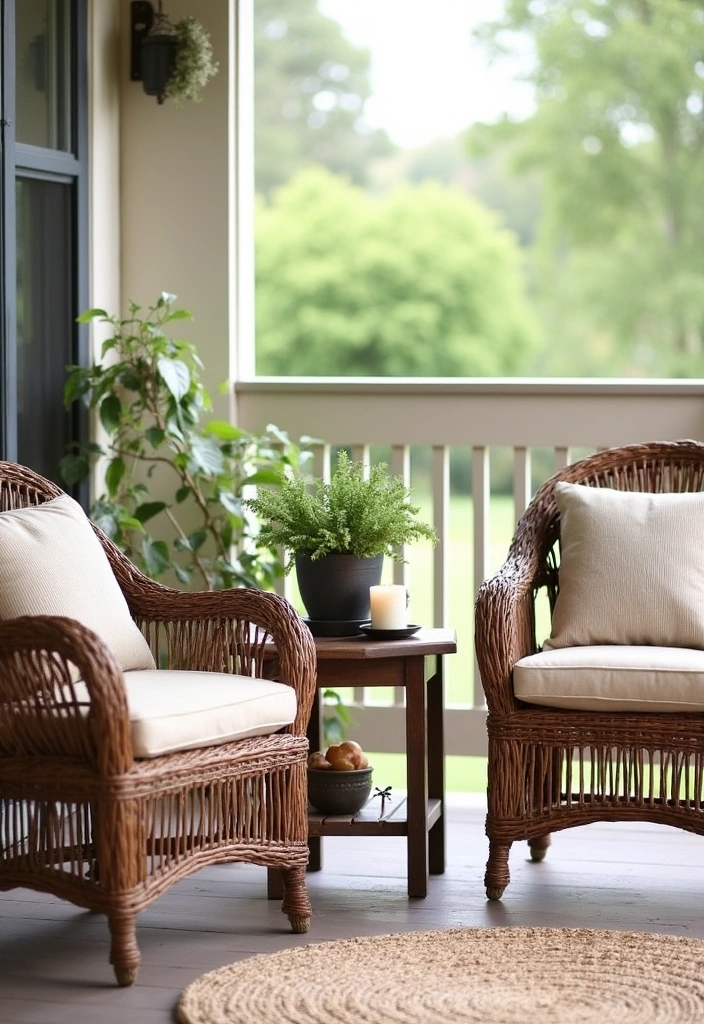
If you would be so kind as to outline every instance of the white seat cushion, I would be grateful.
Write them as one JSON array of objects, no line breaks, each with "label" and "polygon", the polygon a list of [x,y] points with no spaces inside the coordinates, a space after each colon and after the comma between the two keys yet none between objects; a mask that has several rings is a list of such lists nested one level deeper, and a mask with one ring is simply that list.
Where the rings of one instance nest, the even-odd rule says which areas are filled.
[{"label": "white seat cushion", "polygon": [[559,568],[559,591],[553,616],[551,637],[544,644],[545,649],[606,644],[639,644],[704,649],[704,493],[631,492],[560,482],[555,485],[555,499],[561,514],[561,560]]},{"label": "white seat cushion", "polygon": [[81,506],[68,495],[63,495],[38,506],[0,512],[0,620],[29,615],[57,615],[75,619],[98,634],[115,656],[123,670],[154,668],[154,661],[147,643],[130,615],[129,609],[103,548]]},{"label": "white seat cushion", "polygon": [[251,736],[268,735],[293,722],[297,711],[296,692],[288,685],[258,678],[208,672],[155,670],[128,671],[124,674],[134,755],[139,758],[148,758],[177,751],[214,745]]},{"label": "white seat cushion", "polygon": [[521,659],[513,668],[514,693],[521,701],[549,707],[596,711],[665,712],[704,712],[704,651],[672,647],[607,645],[578,647],[549,650]]}]

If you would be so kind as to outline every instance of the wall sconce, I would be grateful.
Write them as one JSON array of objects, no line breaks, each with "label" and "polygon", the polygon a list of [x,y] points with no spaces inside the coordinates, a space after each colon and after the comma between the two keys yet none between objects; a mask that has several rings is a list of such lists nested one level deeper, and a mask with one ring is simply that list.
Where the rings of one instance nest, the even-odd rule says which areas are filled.
[{"label": "wall sconce", "polygon": [[156,97],[159,104],[164,103],[166,86],[173,72],[176,57],[177,39],[174,27],[163,12],[161,0],[156,15],[152,3],[148,0],[131,0],[131,79],[135,81],[141,80],[145,94]]}]

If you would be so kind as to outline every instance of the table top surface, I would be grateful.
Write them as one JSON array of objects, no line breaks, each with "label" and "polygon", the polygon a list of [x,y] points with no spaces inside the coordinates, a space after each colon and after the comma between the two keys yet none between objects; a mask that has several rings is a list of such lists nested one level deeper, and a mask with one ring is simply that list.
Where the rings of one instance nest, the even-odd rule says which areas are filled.
[{"label": "table top surface", "polygon": [[314,637],[318,660],[345,660],[421,656],[436,654],[455,653],[457,649],[456,636],[454,629],[424,627],[411,637],[399,640],[380,640],[372,639],[363,634],[347,637]]}]

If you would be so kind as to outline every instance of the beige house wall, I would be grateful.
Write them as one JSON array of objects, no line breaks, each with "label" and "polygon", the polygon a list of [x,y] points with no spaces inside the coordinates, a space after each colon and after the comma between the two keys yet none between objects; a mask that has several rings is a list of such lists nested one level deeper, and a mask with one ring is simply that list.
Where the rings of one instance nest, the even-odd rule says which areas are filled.
[{"label": "beige house wall", "polygon": [[[228,416],[230,400],[218,394],[218,384],[233,377],[230,347],[234,269],[231,252],[233,152],[233,90],[230,75],[230,56],[235,0],[169,0],[166,11],[173,22],[190,13],[198,18],[210,34],[219,71],[204,90],[202,102],[176,107],[170,98],[161,105],[144,93],[141,83],[130,80],[130,0],[93,0],[91,48],[93,54],[91,123],[93,127],[93,294],[97,304],[125,310],[129,299],[147,307],[165,290],[178,295],[178,305],[191,311],[195,321],[179,324],[179,335],[195,343],[205,366],[205,381],[220,416]],[[119,46],[114,43],[119,27]]]}]

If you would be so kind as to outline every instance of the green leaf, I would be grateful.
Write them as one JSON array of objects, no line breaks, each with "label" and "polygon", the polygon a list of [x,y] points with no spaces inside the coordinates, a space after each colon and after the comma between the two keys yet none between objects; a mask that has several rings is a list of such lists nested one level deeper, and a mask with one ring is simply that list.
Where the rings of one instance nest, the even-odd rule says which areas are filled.
[{"label": "green leaf", "polygon": [[163,319],[163,323],[165,323],[176,320],[192,320],[193,318],[191,313],[184,309],[178,309],[170,313]]},{"label": "green leaf", "polygon": [[155,427],[150,427],[144,432],[146,438],[155,450],[163,443],[165,437],[165,433],[161,428]]},{"label": "green leaf", "polygon": [[134,517],[129,515],[122,515],[120,518],[120,525],[123,530],[137,530],[143,534],[145,531],[140,521]]},{"label": "green leaf", "polygon": [[126,467],[122,458],[118,456],[110,461],[105,474],[105,480],[108,491],[113,498],[117,491],[126,471]]},{"label": "green leaf", "polygon": [[164,541],[154,541],[150,536],[145,536],[142,543],[142,554],[147,572],[152,578],[156,578],[169,568],[170,564],[170,559],[168,547]]},{"label": "green leaf", "polygon": [[102,510],[93,510],[91,513],[91,519],[110,539],[114,540],[117,535],[118,529],[118,522],[116,517],[113,513]]},{"label": "green leaf", "polygon": [[230,513],[241,518],[242,512],[242,499],[239,497],[229,492],[221,491],[218,496],[221,505]]},{"label": "green leaf", "polygon": [[68,407],[77,399],[86,394],[90,386],[86,376],[86,371],[80,368],[76,368],[70,375],[65,382],[63,396],[64,405]]},{"label": "green leaf", "polygon": [[173,568],[175,574],[177,578],[182,584],[187,585],[189,584],[192,578],[192,571],[174,563]]},{"label": "green leaf", "polygon": [[134,367],[128,366],[121,370],[118,377],[119,382],[125,389],[137,392],[139,392],[142,382],[139,374]]},{"label": "green leaf", "polygon": [[176,491],[175,498],[176,503],[180,504],[188,498],[193,492],[192,488],[187,485],[181,487]]},{"label": "green leaf", "polygon": [[134,510],[134,517],[141,523],[145,523],[161,512],[167,507],[167,503],[163,501],[156,501],[154,502],[147,502],[140,505]]},{"label": "green leaf", "polygon": [[197,552],[204,544],[207,538],[207,532],[204,530],[197,530],[190,534],[188,537],[189,544],[192,551]]},{"label": "green leaf", "polygon": [[100,422],[106,431],[111,434],[120,427],[122,412],[122,406],[120,400],[117,395],[113,394],[107,396],[100,404],[99,412]]},{"label": "green leaf", "polygon": [[89,463],[85,456],[73,454],[67,454],[59,461],[59,471],[62,478],[69,488],[82,480],[87,476],[90,468]]},{"label": "green leaf", "polygon": [[216,442],[211,438],[194,435],[191,440],[191,458],[201,471],[210,475],[220,475],[224,469],[222,453]]},{"label": "green leaf", "polygon": [[263,469],[259,469],[253,474],[247,477],[243,481],[243,485],[265,484],[276,485],[281,485],[284,479],[283,474],[277,470]]},{"label": "green leaf", "polygon": [[181,400],[189,391],[191,379],[188,367],[181,360],[162,357],[157,360],[158,372],[164,384],[177,402]]},{"label": "green leaf", "polygon": [[212,420],[204,428],[204,432],[214,436],[221,440],[237,440],[243,436],[245,432],[240,428],[234,426],[226,421],[218,420]]},{"label": "green leaf", "polygon": [[76,323],[87,323],[99,316],[109,319],[106,311],[99,308],[92,308],[80,314],[76,319]]}]

